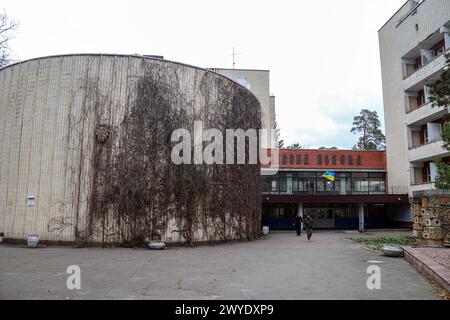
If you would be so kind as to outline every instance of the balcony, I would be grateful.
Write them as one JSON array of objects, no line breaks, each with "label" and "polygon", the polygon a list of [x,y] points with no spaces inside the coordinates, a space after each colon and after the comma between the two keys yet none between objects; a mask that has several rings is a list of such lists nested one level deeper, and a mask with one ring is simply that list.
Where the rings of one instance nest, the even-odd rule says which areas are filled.
[{"label": "balcony", "polygon": [[418,146],[413,146],[409,151],[409,161],[414,162],[418,161],[421,162],[428,161],[432,161],[436,157],[446,157],[450,155],[450,152],[443,148],[443,143],[442,138],[438,140],[430,141],[429,143]]},{"label": "balcony", "polygon": [[433,183],[429,182],[425,183],[417,184],[412,184],[410,189],[411,193],[416,192],[431,190],[435,189]]},{"label": "balcony", "polygon": [[446,61],[445,54],[449,53],[450,50],[449,50],[437,56],[432,60],[427,63],[406,78],[404,80],[404,89],[405,91],[409,90],[414,87],[417,83],[422,82],[433,75],[437,73],[446,66]]},{"label": "balcony", "polygon": [[406,122],[408,126],[413,126],[422,125],[442,118],[447,112],[446,108],[436,107],[432,107],[432,102],[424,105],[417,108],[406,115]]}]

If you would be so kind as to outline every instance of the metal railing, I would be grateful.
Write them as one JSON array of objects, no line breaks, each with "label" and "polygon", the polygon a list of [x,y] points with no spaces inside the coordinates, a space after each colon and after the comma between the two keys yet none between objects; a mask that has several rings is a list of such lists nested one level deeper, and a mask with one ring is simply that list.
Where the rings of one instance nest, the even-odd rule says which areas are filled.
[{"label": "metal railing", "polygon": [[308,190],[304,191],[292,190],[291,192],[285,189],[281,190],[275,189],[263,189],[263,194],[268,195],[293,195],[297,196],[301,195],[310,196],[321,196],[325,195],[330,196],[346,196],[353,195],[351,196],[366,195],[404,195],[409,193],[409,188],[406,186],[389,186],[388,188],[382,189],[349,190],[344,191],[340,190],[332,190],[328,191],[313,189],[315,190]]},{"label": "metal railing", "polygon": [[389,186],[386,191],[386,194],[391,195],[395,195],[408,194],[409,192],[409,187],[407,186]]}]

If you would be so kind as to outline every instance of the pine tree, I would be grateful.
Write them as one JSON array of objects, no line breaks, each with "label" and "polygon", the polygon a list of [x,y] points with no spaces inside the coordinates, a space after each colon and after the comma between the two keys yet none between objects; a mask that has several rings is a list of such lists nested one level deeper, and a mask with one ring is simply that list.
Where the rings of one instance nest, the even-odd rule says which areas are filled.
[{"label": "pine tree", "polygon": [[303,147],[299,144],[301,143],[295,143],[291,145],[286,148],[287,149],[294,150],[303,149]]},{"label": "pine tree", "polygon": [[358,143],[354,146],[353,150],[367,150],[372,151],[385,149],[385,137],[380,128],[381,124],[379,120],[377,112],[363,109],[358,116],[355,116],[353,122],[353,126],[351,130],[352,134],[359,134],[360,136]]},{"label": "pine tree", "polygon": [[275,124],[274,122],[275,128],[275,136],[276,142],[278,149],[282,149],[284,146],[284,141],[285,140],[281,139],[281,130],[278,125],[276,118],[275,119]]}]

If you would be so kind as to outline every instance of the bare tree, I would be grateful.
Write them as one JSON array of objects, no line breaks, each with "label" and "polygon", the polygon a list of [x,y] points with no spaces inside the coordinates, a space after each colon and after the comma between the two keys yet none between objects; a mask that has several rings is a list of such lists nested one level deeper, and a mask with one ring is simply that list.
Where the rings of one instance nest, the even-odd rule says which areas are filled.
[{"label": "bare tree", "polygon": [[15,21],[8,17],[6,13],[0,13],[0,68],[1,68],[11,63],[11,51],[9,47],[9,41],[14,38],[14,31],[16,30],[17,24]]}]

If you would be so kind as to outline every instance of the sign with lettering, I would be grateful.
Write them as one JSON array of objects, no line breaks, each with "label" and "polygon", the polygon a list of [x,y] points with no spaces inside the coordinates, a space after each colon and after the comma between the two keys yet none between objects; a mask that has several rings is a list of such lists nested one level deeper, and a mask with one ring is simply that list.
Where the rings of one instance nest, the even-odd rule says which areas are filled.
[{"label": "sign with lettering", "polygon": [[329,170],[336,169],[386,169],[386,155],[384,151],[364,151],[342,150],[325,151],[323,150],[279,150],[280,166],[286,168],[325,169]]}]

